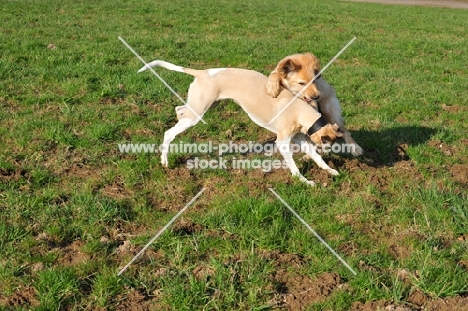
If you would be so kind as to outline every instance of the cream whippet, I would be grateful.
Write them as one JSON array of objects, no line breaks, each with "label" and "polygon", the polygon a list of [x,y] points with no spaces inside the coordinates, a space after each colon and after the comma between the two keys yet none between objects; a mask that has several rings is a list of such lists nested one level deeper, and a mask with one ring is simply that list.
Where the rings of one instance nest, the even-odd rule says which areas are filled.
[{"label": "cream whippet", "polygon": [[[308,181],[300,172],[293,159],[290,145],[292,141],[300,145],[301,150],[313,159],[319,167],[327,171],[332,175],[338,175],[338,172],[327,165],[316,151],[316,146],[320,147],[325,143],[332,143],[343,134],[336,124],[329,124],[314,107],[300,99],[295,98],[288,92],[282,92],[275,98],[270,97],[266,89],[267,77],[256,71],[232,68],[223,68],[200,70],[185,68],[160,60],[156,60],[142,67],[138,72],[157,66],[191,75],[195,77],[188,91],[187,105],[175,107],[178,121],[175,126],[165,132],[161,157],[161,162],[164,166],[168,166],[168,146],[176,136],[198,123],[206,111],[216,102],[223,99],[232,99],[247,113],[253,122],[277,134],[276,143],[280,152],[284,158],[293,176],[297,176],[301,181],[314,185],[314,181]],[[288,103],[289,105],[281,114],[276,116]]]}]

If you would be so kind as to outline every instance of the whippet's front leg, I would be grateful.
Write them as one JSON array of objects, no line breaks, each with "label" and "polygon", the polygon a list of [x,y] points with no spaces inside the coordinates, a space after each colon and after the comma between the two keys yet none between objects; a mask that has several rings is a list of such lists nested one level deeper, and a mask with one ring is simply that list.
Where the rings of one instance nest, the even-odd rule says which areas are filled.
[{"label": "whippet's front leg", "polygon": [[276,140],[276,143],[279,151],[282,155],[285,161],[293,176],[298,177],[300,181],[304,182],[312,186],[316,184],[312,181],[310,181],[305,178],[300,172],[294,161],[290,146],[291,140],[290,136],[286,139],[282,140]]},{"label": "whippet's front leg", "polygon": [[305,153],[312,158],[315,163],[321,168],[325,170],[331,174],[331,175],[335,176],[339,175],[338,171],[329,167],[319,154],[318,154],[316,150],[316,146],[311,143],[303,134],[298,134],[292,139],[294,143],[296,143],[300,145],[301,151]]}]

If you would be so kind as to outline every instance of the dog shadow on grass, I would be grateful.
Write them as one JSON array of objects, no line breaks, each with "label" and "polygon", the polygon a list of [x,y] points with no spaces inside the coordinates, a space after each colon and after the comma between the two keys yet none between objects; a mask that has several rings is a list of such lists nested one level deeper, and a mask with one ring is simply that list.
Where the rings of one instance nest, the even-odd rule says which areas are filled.
[{"label": "dog shadow on grass", "polygon": [[[421,126],[403,126],[401,127],[387,128],[376,130],[370,130],[364,129],[350,131],[356,142],[363,148],[364,152],[362,156],[357,157],[358,161],[375,168],[394,166],[395,162],[406,161],[411,157],[407,154],[408,148],[422,145],[431,140],[434,135],[441,131],[439,129]],[[230,150],[221,154],[213,153],[211,157],[222,156],[232,156],[241,155],[242,157],[251,156],[257,157],[261,155],[270,157],[276,152],[275,147],[275,143],[276,137],[273,136],[265,140],[255,142],[255,145],[261,145],[262,152],[257,152],[251,148],[247,151],[235,150]],[[346,161],[356,158],[349,153],[339,153],[327,158],[327,154],[321,154],[327,163],[330,159],[336,167],[342,167]],[[174,165],[179,166],[185,164],[188,160],[192,160],[198,157],[206,156],[206,154],[193,153],[189,155],[179,156]],[[307,165],[300,170],[303,174],[311,168]],[[248,146],[248,142],[240,142],[237,144]],[[344,141],[337,141],[338,144],[344,144]],[[282,160],[282,156],[277,158]],[[298,153],[306,155],[300,152]]]},{"label": "dog shadow on grass", "polygon": [[407,152],[409,147],[416,147],[430,141],[433,136],[441,130],[423,126],[400,126],[402,127],[387,128],[376,130],[368,130],[364,129],[352,131],[352,135],[355,140],[364,150],[364,154],[358,159],[373,167],[379,167],[392,166],[397,162],[410,160],[410,158]]}]

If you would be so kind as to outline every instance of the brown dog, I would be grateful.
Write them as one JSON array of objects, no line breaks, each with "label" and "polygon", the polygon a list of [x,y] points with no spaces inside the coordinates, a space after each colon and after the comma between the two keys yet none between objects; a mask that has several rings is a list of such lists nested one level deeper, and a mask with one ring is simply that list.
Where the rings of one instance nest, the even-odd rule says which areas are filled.
[{"label": "brown dog", "polygon": [[[275,98],[280,94],[283,89],[290,91],[293,95],[299,94],[304,87],[320,72],[320,63],[317,57],[310,53],[296,54],[288,56],[280,61],[274,71],[269,75],[267,85],[267,90],[270,95]],[[350,133],[344,126],[345,122],[342,116],[341,108],[335,92],[334,88],[323,79],[320,75],[306,88],[298,98],[301,98],[307,102],[313,104],[316,102],[319,110],[330,124],[337,124],[344,133],[343,138],[354,156],[358,156],[363,154],[362,148],[355,142]]]}]

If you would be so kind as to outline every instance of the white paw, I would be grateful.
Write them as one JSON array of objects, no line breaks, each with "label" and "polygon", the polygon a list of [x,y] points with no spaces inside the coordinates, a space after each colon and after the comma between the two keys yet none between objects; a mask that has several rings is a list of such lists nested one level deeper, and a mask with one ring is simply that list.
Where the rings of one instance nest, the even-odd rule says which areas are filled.
[{"label": "white paw", "polygon": [[293,175],[298,178],[299,178],[300,181],[305,183],[311,186],[315,186],[315,182],[313,181],[307,180],[305,177],[298,173],[297,175]]},{"label": "white paw", "polygon": [[338,176],[339,174],[339,172],[334,169],[331,169],[331,168],[327,170],[332,176]]},{"label": "white paw", "polygon": [[164,167],[168,167],[168,160],[167,155],[163,154],[162,156],[161,154],[161,163]]}]

